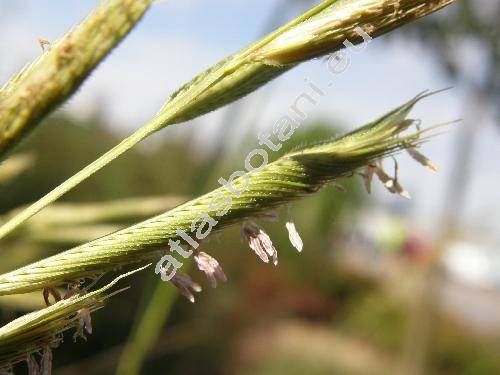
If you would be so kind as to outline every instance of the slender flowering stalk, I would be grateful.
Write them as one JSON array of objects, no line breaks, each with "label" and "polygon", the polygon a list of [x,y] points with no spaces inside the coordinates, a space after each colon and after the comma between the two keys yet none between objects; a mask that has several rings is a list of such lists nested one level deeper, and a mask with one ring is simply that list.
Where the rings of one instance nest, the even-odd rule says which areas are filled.
[{"label": "slender flowering stalk", "polygon": [[182,233],[201,239],[216,231],[258,215],[269,210],[318,191],[326,184],[342,177],[350,177],[366,166],[406,148],[416,146],[427,138],[420,138],[426,130],[419,130],[406,136],[401,134],[413,124],[404,120],[417,101],[430,94],[422,94],[375,121],[338,139],[290,153],[272,163],[263,166],[233,181],[230,188],[224,186],[155,217],[127,228],[0,276],[0,295],[20,293],[53,287],[69,281],[91,276],[116,269],[122,266],[148,258],[157,257],[164,253],[170,241],[182,240]]},{"label": "slender flowering stalk", "polygon": [[44,40],[39,41],[45,51],[37,60],[29,65],[11,79],[0,91],[0,158],[10,150],[49,113],[73,93],[96,66],[125,36],[137,23],[154,0],[105,0],[85,20],[59,40],[51,44],[46,49],[48,42]]},{"label": "slender flowering stalk", "polygon": [[[453,2],[452,0],[327,0],[306,13],[245,49],[221,61],[185,85],[171,96],[152,120],[105,154],[57,187],[38,201],[0,227],[0,238],[5,236],[23,222],[73,188],[145,138],[168,125],[184,122],[207,113],[232,102],[252,92],[302,62],[344,48],[348,42],[354,44],[362,42],[366,36],[376,37],[388,31],[436,11]],[[359,32],[364,29],[364,35]]]},{"label": "slender flowering stalk", "polygon": [[32,354],[44,351],[40,367],[48,369],[51,357],[51,349],[58,346],[62,339],[62,333],[72,328],[79,330],[85,328],[90,333],[89,313],[98,309],[103,306],[104,300],[124,289],[107,294],[105,293],[116,284],[119,280],[145,268],[144,267],[118,277],[109,284],[95,291],[81,295],[77,294],[61,300],[41,310],[24,315],[0,328],[0,370],[11,368],[14,364],[27,360],[29,365],[35,369],[39,367]]}]

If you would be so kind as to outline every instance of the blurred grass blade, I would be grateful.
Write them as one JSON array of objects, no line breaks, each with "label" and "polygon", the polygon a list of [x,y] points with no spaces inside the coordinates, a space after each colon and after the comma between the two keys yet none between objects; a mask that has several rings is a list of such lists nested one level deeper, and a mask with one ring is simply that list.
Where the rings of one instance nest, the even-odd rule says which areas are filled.
[{"label": "blurred grass blade", "polygon": [[158,281],[155,285],[154,290],[146,309],[134,326],[130,335],[126,342],[121,355],[116,372],[117,375],[124,375],[139,374],[143,363],[146,357],[150,354],[151,346],[156,343],[167,320],[178,295],[178,291],[174,286],[169,283]]},{"label": "blurred grass blade", "polygon": [[16,155],[7,160],[0,164],[0,185],[14,178],[32,166],[34,162],[33,156],[28,154],[23,154],[21,155]]},{"label": "blurred grass blade", "polygon": [[32,231],[32,227],[28,232],[23,232],[19,238],[24,243],[33,242],[31,243],[47,246],[69,246],[78,244],[83,242],[87,242],[107,234],[118,230],[124,226],[104,224],[95,224],[93,225],[87,225],[52,227],[39,227]]},{"label": "blurred grass blade", "polygon": [[105,0],[82,22],[49,47],[39,58],[14,76],[0,91],[0,159],[18,143],[27,133],[35,128],[45,116],[74,93],[83,81],[103,58],[119,43],[141,18],[150,5],[155,0]]},{"label": "blurred grass blade", "polygon": [[57,203],[49,207],[30,221],[29,225],[22,225],[12,234],[12,239],[19,242],[49,245],[74,245],[94,239],[115,231],[124,226],[119,224],[129,224],[152,216],[183,203],[185,199],[179,196],[157,196],[155,197],[131,198],[105,202],[85,203]]},{"label": "blurred grass blade", "polygon": [[0,369],[7,369],[15,364],[26,360],[27,355],[41,351],[44,346],[57,346],[62,340],[62,333],[78,326],[80,317],[78,313],[81,309],[93,311],[103,306],[103,302],[111,295],[105,293],[119,281],[124,278],[147,267],[145,266],[117,277],[109,284],[95,291],[82,295],[75,295],[45,308],[20,317],[0,328]]},{"label": "blurred grass blade", "polygon": [[359,26],[371,35],[376,36],[436,11],[453,2],[453,0],[361,0],[327,0],[281,28],[240,52],[230,56],[198,76],[173,94],[151,121],[92,163],[67,180],[15,217],[0,227],[0,238],[5,236],[23,222],[73,188],[148,136],[168,125],[184,122],[212,111],[236,100],[252,92],[305,60],[320,56],[344,48],[344,42],[347,38],[354,44],[362,42],[363,38],[356,31]]},{"label": "blurred grass blade", "polygon": [[[110,201],[78,203],[58,203],[49,207],[30,221],[29,226],[23,226],[19,227],[19,235],[24,235],[25,232],[42,230],[48,227],[61,227],[85,225],[91,225],[103,223],[121,223],[146,218],[174,207],[185,201],[185,196],[156,196],[129,198]],[[21,210],[17,209],[6,215],[6,218],[13,217]]]},{"label": "blurred grass blade", "polygon": [[[213,229],[218,231],[268,210],[316,192],[327,183],[339,178],[352,176],[362,168],[409,147],[416,147],[428,137],[419,138],[427,130],[419,130],[407,135],[400,134],[415,122],[404,120],[417,101],[431,94],[422,94],[371,123],[338,139],[313,146],[288,154],[258,170],[249,173],[233,181],[234,190],[243,190],[239,196],[222,187],[148,220],[0,276],[0,295],[28,292],[42,288],[56,286],[72,280],[88,277],[118,268],[124,265],[155,257],[165,253],[169,240],[179,240],[178,229],[194,236],[193,222],[199,219],[199,215],[207,215],[219,222]],[[222,214],[221,201],[226,201],[227,210]],[[220,204],[214,208],[214,201]]]}]

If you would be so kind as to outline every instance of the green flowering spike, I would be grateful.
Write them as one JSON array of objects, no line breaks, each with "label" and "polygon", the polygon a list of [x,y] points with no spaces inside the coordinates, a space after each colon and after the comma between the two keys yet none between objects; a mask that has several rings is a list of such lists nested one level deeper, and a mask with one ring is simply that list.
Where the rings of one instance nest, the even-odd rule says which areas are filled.
[{"label": "green flowering spike", "polygon": [[44,40],[39,41],[45,50],[39,58],[13,77],[0,91],[0,158],[10,150],[30,131],[38,125],[43,118],[72,94],[96,66],[125,36],[137,23],[154,0],[106,0],[101,3],[85,20],[67,33],[59,40],[51,44]]},{"label": "green flowering spike", "polygon": [[[81,295],[77,294],[61,300],[45,308],[20,317],[0,328],[0,370],[9,368],[15,364],[24,361],[34,353],[45,351],[48,353],[52,348],[57,347],[62,340],[62,333],[72,328],[76,328],[78,333],[81,328],[85,328],[89,334],[91,329],[89,313],[102,307],[105,300],[111,296],[126,289],[122,289],[108,294],[104,294],[120,280],[147,267],[147,266],[119,276],[103,288]],[[86,327],[81,327],[82,322]]]},{"label": "green flowering spike", "polygon": [[328,0],[244,50],[225,59],[197,77],[172,95],[156,115],[161,121],[160,127],[189,120],[207,113],[234,101],[251,92],[304,61],[343,49],[346,40],[354,45],[363,42],[367,36],[373,38],[402,25],[436,11],[453,2],[453,0],[364,0],[360,1],[348,0]]},{"label": "green flowering spike", "polygon": [[60,197],[148,136],[169,125],[186,121],[210,112],[249,94],[303,61],[342,49],[346,40],[354,44],[362,42],[365,34],[374,37],[381,35],[388,31],[436,11],[453,2],[452,0],[327,0],[244,50],[226,58],[189,82],[171,96],[152,120],[98,159],[84,168],[15,217],[0,227],[0,238],[5,236],[23,222]]},{"label": "green flowering spike", "polygon": [[[288,154],[275,161],[249,173],[209,193],[181,205],[167,212],[127,228],[0,276],[0,295],[20,293],[56,286],[69,281],[91,276],[116,269],[122,266],[158,256],[168,250],[169,240],[180,240],[179,230],[187,233],[194,238],[202,239],[212,231],[217,231],[279,206],[316,192],[335,179],[352,176],[368,165],[376,164],[380,159],[410,147],[418,146],[427,137],[421,137],[426,130],[419,130],[408,135],[402,135],[415,121],[405,119],[417,101],[428,95],[422,94],[371,123],[338,139],[309,147]],[[393,184],[398,183],[395,177]]]}]

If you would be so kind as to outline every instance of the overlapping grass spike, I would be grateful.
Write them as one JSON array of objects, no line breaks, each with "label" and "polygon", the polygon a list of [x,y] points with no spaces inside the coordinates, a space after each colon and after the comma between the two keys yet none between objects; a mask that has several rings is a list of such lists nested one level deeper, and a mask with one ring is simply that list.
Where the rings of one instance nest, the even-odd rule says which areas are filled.
[{"label": "overlapping grass spike", "polygon": [[[0,295],[19,293],[55,286],[73,280],[91,276],[113,270],[125,265],[154,257],[167,250],[168,240],[178,238],[177,230],[182,230],[193,235],[196,230],[192,225],[200,215],[206,214],[219,222],[213,230],[219,230],[270,209],[284,204],[317,191],[326,184],[341,177],[351,176],[361,168],[403,149],[416,146],[424,139],[420,136],[425,130],[419,130],[408,135],[400,134],[414,123],[405,119],[409,112],[418,101],[430,94],[422,94],[371,123],[338,139],[290,153],[263,167],[235,180],[232,185],[235,190],[241,190],[241,194],[237,195],[222,187],[155,217],[119,231],[0,276]],[[228,211],[223,215],[217,215],[224,205]],[[221,205],[224,200],[230,200],[232,204]]]},{"label": "overlapping grass spike", "polygon": [[87,18],[59,40],[51,44],[48,48],[39,58],[13,77],[0,91],[0,159],[10,150],[51,111],[70,96],[97,65],[124,37],[137,23],[154,0],[106,0],[101,3]]},{"label": "overlapping grass spike", "polygon": [[364,40],[356,30],[359,26],[374,38],[388,31],[436,11],[453,2],[452,0],[327,0],[306,13],[245,49],[225,59],[197,77],[172,95],[152,120],[105,154],[70,178],[15,217],[0,227],[0,238],[4,237],[22,223],[141,141],[145,138],[166,126],[186,121],[207,113],[234,101],[250,93],[305,60],[320,56],[344,48],[344,41],[349,40],[353,45]]},{"label": "overlapping grass spike", "polygon": [[20,317],[0,328],[0,370],[7,370],[17,363],[24,361],[31,354],[40,352],[46,347],[51,348],[57,346],[62,339],[62,333],[68,330],[79,326],[80,316],[79,311],[85,309],[89,312],[99,309],[107,298],[127,288],[106,294],[105,293],[122,279],[145,268],[141,268],[119,276],[107,285],[95,291],[80,295],[74,295],[45,308]]}]

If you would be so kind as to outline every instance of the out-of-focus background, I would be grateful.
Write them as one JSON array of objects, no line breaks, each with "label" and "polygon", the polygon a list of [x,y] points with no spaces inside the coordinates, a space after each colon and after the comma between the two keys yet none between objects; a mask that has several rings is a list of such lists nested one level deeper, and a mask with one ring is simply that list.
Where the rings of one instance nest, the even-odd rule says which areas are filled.
[{"label": "out-of-focus background", "polygon": [[[439,174],[432,174],[404,156],[400,157],[400,180],[414,197],[408,202],[377,186],[369,197],[358,179],[341,181],[346,193],[329,188],[280,212],[280,222],[264,224],[280,252],[280,267],[263,265],[239,238],[238,227],[227,231],[205,245],[205,250],[219,260],[230,280],[213,291],[197,270],[186,270],[205,287],[194,305],[177,297],[149,270],[128,280],[133,288],[111,299],[105,308],[93,314],[94,334],[73,344],[70,335],[54,355],[55,374],[89,374],[130,373],[141,362],[143,374],[333,374],[391,374],[395,373],[500,374],[500,218],[499,35],[500,0],[461,0],[447,9],[376,40],[354,55],[344,73],[332,76],[320,59],[304,64],[236,104],[188,123],[165,129],[88,180],[1,243],[0,273],[68,248],[163,211],[216,186],[217,179],[243,167],[244,157],[257,143],[257,137],[290,111],[290,107],[311,81],[328,94],[307,112],[307,120],[288,142],[285,149],[354,129],[427,89],[453,88],[419,103],[411,116],[431,125],[458,119],[463,120],[423,147],[423,152],[440,166]],[[14,156],[0,166],[0,216],[37,199],[146,122],[177,87],[212,64],[319,2],[302,0],[173,0],[157,2],[138,26],[85,83],[78,93],[25,141]],[[1,83],[42,52],[37,39],[55,40],[84,17],[99,1],[0,0],[0,79]],[[42,305],[42,297],[38,294],[0,298],[0,324]],[[284,223],[290,214],[305,242],[304,253],[298,254],[288,243]]]}]

